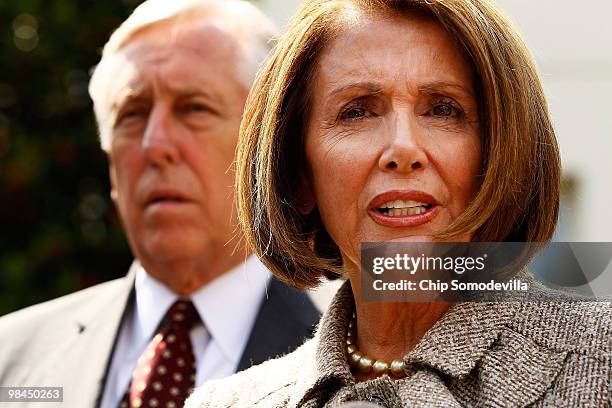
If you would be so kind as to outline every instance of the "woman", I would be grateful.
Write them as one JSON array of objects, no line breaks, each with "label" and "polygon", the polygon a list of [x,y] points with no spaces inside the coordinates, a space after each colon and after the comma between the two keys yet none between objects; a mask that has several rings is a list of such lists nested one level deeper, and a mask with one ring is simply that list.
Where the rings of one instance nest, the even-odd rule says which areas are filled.
[{"label": "woman", "polygon": [[556,142],[535,65],[520,38],[506,20],[485,0],[316,0],[305,3],[277,45],[251,93],[242,126],[238,160],[238,208],[247,240],[276,276],[297,287],[312,287],[325,275],[336,272],[348,278],[328,309],[314,338],[293,353],[223,380],[209,383],[190,397],[187,407],[268,406],[328,407],[351,401],[369,401],[385,406],[606,406],[610,397],[610,304],[553,302],[529,303],[364,303],[360,295],[360,242],[501,241],[544,242],[551,238],[558,212],[560,167]]}]

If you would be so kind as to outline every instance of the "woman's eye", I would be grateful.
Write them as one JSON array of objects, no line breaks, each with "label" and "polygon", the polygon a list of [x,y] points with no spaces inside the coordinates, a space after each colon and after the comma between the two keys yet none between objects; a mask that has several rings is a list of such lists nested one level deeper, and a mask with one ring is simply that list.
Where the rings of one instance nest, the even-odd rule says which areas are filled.
[{"label": "woman's eye", "polygon": [[461,116],[462,112],[460,110],[449,103],[438,103],[431,108],[430,113],[432,116],[443,117],[457,117]]},{"label": "woman's eye", "polygon": [[343,108],[338,116],[338,120],[340,121],[344,120],[349,121],[359,120],[367,118],[374,116],[373,108],[369,102],[360,100],[355,102],[354,102]]},{"label": "woman's eye", "polygon": [[350,120],[359,119],[365,117],[367,113],[365,109],[363,108],[357,107],[359,108],[350,108],[342,112],[340,116],[341,119]]}]

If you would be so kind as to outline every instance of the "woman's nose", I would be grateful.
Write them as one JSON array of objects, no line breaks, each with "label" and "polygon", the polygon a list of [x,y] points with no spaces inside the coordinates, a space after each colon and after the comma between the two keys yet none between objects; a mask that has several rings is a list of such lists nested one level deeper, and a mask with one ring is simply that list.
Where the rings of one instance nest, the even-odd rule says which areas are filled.
[{"label": "woman's nose", "polygon": [[420,131],[415,120],[410,118],[407,113],[402,117],[398,117],[394,125],[389,129],[389,133],[386,138],[387,142],[383,151],[379,159],[379,168],[385,172],[408,173],[424,168],[428,162],[427,155],[421,144]]},{"label": "woman's nose", "polygon": [[171,115],[160,110],[154,110],[151,113],[142,140],[142,146],[145,157],[153,166],[165,166],[178,163],[180,155],[176,142],[176,136],[173,128]]}]

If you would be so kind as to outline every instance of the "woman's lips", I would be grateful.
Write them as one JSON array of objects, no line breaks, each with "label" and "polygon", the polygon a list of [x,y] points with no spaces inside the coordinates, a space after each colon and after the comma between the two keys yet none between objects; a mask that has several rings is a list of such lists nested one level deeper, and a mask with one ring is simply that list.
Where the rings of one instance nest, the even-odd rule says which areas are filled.
[{"label": "woman's lips", "polygon": [[392,216],[382,214],[377,210],[372,209],[368,210],[368,213],[375,222],[380,225],[390,227],[408,227],[417,226],[429,222],[437,215],[438,211],[437,212],[438,207],[435,206],[420,214]]},{"label": "woman's lips", "polygon": [[435,218],[438,213],[439,203],[435,198],[428,194],[421,191],[411,190],[397,190],[384,193],[377,196],[372,200],[368,208],[368,214],[377,224],[389,227],[410,227],[420,225],[428,222]]}]

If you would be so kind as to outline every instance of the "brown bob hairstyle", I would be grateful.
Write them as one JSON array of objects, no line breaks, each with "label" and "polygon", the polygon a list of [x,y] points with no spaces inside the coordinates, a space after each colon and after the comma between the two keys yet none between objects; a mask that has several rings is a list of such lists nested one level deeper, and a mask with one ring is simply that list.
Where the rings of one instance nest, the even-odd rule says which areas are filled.
[{"label": "brown bob hairstyle", "polygon": [[437,238],[448,240],[463,234],[473,234],[473,240],[484,242],[518,241],[523,242],[545,242],[551,238],[557,220],[559,205],[560,161],[557,144],[540,81],[531,55],[511,24],[487,0],[313,0],[306,2],[292,20],[259,75],[249,96],[241,128],[237,154],[237,196],[238,216],[248,243],[271,271],[286,283],[300,288],[313,287],[324,276],[342,273],[342,260],[338,248],[328,235],[316,209],[306,216],[300,212],[300,190],[303,186],[306,166],[303,144],[310,107],[310,87],[321,51],[341,32],[359,21],[357,16],[372,13],[398,16],[415,13],[436,19],[454,38],[471,62],[476,81],[483,155],[481,187],[468,208]]}]

